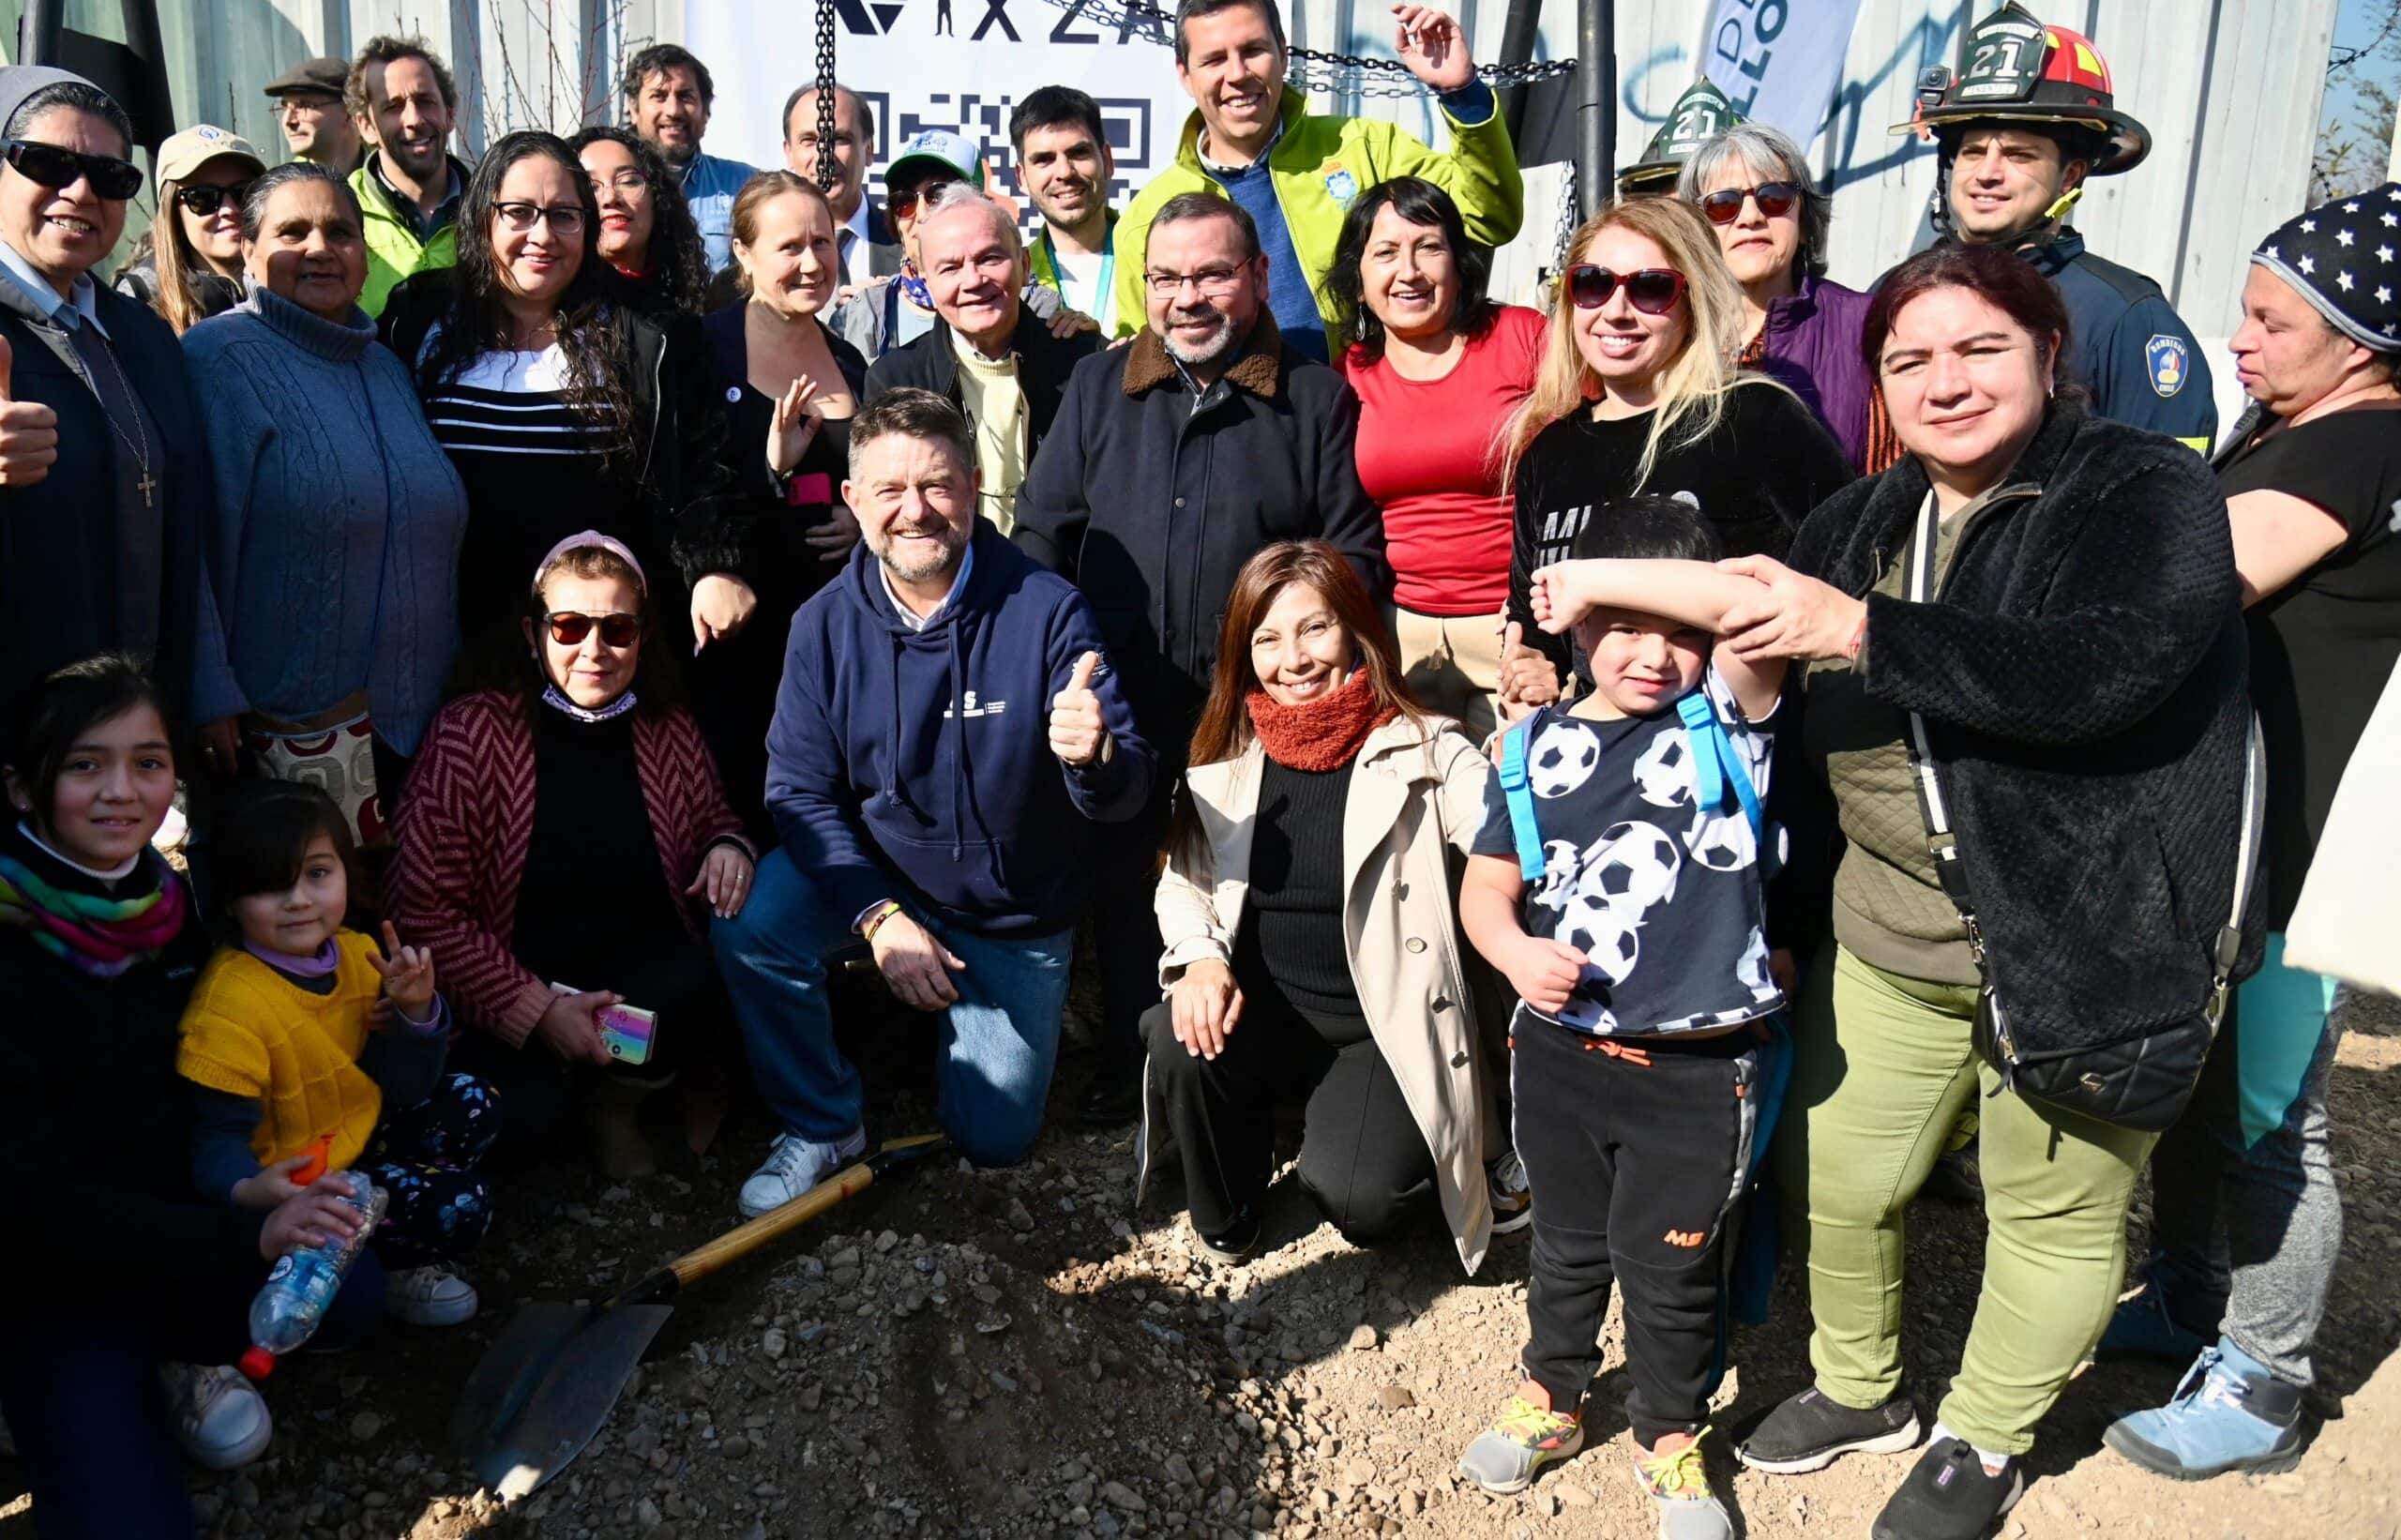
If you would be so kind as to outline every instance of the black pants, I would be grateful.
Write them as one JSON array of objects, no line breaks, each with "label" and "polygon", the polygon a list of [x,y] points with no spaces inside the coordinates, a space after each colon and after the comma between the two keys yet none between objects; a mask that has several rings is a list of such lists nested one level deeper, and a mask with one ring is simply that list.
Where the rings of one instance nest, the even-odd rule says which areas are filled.
[{"label": "black pants", "polygon": [[1647,1448],[1667,1433],[1699,1431],[1704,1421],[1716,1341],[1723,1224],[1748,1158],[1757,1071],[1756,1040],[1747,1031],[1700,1040],[1598,1038],[1523,1017],[1513,1033],[1514,1135],[1533,1189],[1534,1219],[1524,1369],[1563,1413],[1578,1408],[1600,1363],[1597,1344],[1613,1277],[1623,1290],[1627,1366],[1634,1384],[1626,1407],[1636,1439]]},{"label": "black pants", "polygon": [[651,950],[634,956],[583,960],[585,967],[537,974],[585,990],[609,989],[657,1014],[651,1056],[642,1065],[569,1066],[535,1032],[517,1049],[486,1032],[463,1031],[453,1044],[450,1066],[490,1083],[506,1112],[498,1134],[502,1150],[520,1155],[537,1153],[549,1144],[571,1106],[570,1067],[585,1067],[643,1082],[662,1081],[685,1067],[723,1053],[730,1040],[731,1007],[712,952],[678,928]]},{"label": "black pants", "polygon": [[1353,1244],[1368,1244],[1392,1234],[1434,1190],[1433,1158],[1386,1063],[1371,1038],[1335,1045],[1269,990],[1246,990],[1245,1013],[1215,1061],[1191,1055],[1174,1037],[1170,1006],[1162,1001],[1141,1019],[1154,1080],[1166,1100],[1168,1119],[1182,1154],[1188,1205],[1195,1229],[1205,1237],[1225,1238],[1249,1226],[1272,1177],[1275,1106],[1306,1097],[1306,1120],[1298,1178],[1322,1214]]},{"label": "black pants", "polygon": [[407,1108],[387,1110],[362,1163],[370,1179],[388,1194],[387,1213],[373,1233],[374,1251],[391,1267],[409,1268],[455,1261],[484,1240],[492,1218],[491,1194],[476,1169],[492,1145],[504,1122],[499,1096],[488,1083],[468,1074],[444,1074],[426,1099]]}]

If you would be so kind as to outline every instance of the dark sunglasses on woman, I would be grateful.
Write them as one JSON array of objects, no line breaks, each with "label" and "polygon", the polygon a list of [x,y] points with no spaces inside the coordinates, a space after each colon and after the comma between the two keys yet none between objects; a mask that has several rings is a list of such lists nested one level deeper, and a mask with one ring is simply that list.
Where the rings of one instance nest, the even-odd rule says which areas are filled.
[{"label": "dark sunglasses on woman", "polygon": [[930,181],[913,190],[891,194],[887,197],[887,212],[891,217],[904,219],[911,217],[921,204],[930,202],[957,179],[950,178]]},{"label": "dark sunglasses on woman", "polygon": [[144,179],[142,170],[130,161],[105,156],[87,155],[38,142],[11,139],[0,143],[0,157],[28,179],[52,189],[64,189],[87,177],[94,192],[104,200],[126,201],[139,191]]},{"label": "dark sunglasses on woman", "polygon": [[1745,198],[1755,199],[1763,216],[1773,219],[1788,215],[1799,199],[1800,190],[1794,184],[1772,181],[1750,189],[1725,189],[1702,196],[1698,205],[1712,224],[1728,225],[1739,219]]},{"label": "dark sunglasses on woman", "polygon": [[641,616],[618,612],[596,616],[578,611],[557,611],[548,613],[545,618],[552,642],[563,646],[580,646],[597,625],[601,642],[610,648],[622,650],[633,646],[641,636],[642,621]]},{"label": "dark sunglasses on woman", "polygon": [[196,185],[178,188],[175,200],[184,209],[197,218],[211,218],[229,204],[238,208],[247,198],[251,183],[246,181],[225,187]]},{"label": "dark sunglasses on woman", "polygon": [[1629,304],[1638,311],[1655,316],[1670,311],[1685,289],[1684,276],[1669,268],[1650,268],[1621,274],[1589,263],[1572,265],[1565,274],[1568,292],[1575,309],[1587,310],[1602,308],[1622,284]]}]

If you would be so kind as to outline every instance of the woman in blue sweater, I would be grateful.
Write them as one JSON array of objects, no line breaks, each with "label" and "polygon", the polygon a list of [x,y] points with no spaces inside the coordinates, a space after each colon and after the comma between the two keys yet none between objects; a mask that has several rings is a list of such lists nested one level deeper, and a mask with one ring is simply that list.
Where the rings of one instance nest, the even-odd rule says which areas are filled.
[{"label": "woman in blue sweater", "polygon": [[245,747],[272,774],[326,784],[367,845],[385,844],[378,790],[388,799],[432,716],[459,643],[455,567],[467,508],[463,485],[429,428],[405,366],[377,340],[374,323],[357,306],[367,269],[361,214],[352,190],[324,168],[301,161],[270,170],[252,184],[243,210],[243,252],[250,291],[239,307],[193,327],[183,340],[212,453],[215,488],[204,546],[232,670],[244,697]]}]

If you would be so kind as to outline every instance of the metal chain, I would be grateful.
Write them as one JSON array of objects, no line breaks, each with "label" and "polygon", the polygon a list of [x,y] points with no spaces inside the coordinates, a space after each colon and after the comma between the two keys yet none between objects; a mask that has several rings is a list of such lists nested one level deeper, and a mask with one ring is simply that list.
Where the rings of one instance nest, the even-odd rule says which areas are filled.
[{"label": "metal chain", "polygon": [[[1348,85],[1365,98],[1418,96],[1428,91],[1399,60],[1361,56],[1294,46],[1288,48],[1290,83],[1304,90],[1332,92]],[[1080,19],[1141,34],[1165,46],[1171,38],[1175,13],[1140,0],[1047,0],[1063,9],[1072,8]],[[1578,62],[1571,58],[1510,66],[1487,65],[1477,68],[1474,74],[1497,91],[1573,73]]]},{"label": "metal chain", "polygon": [[817,179],[821,188],[830,193],[840,177],[836,156],[837,119],[836,64],[836,0],[816,0],[816,57]]}]

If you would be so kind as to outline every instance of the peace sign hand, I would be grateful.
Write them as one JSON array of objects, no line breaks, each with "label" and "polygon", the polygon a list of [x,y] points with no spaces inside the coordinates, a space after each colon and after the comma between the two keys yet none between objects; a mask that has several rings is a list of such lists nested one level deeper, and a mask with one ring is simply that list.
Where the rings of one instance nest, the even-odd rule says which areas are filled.
[{"label": "peace sign hand", "polygon": [[370,961],[383,978],[385,995],[404,1018],[421,1024],[430,1019],[435,991],[435,968],[430,949],[401,944],[393,923],[386,919],[382,926],[385,956],[370,956]]},{"label": "peace sign hand", "polygon": [[778,476],[791,475],[824,423],[818,385],[807,375],[797,376],[778,400],[767,434],[767,453],[770,466]]}]

